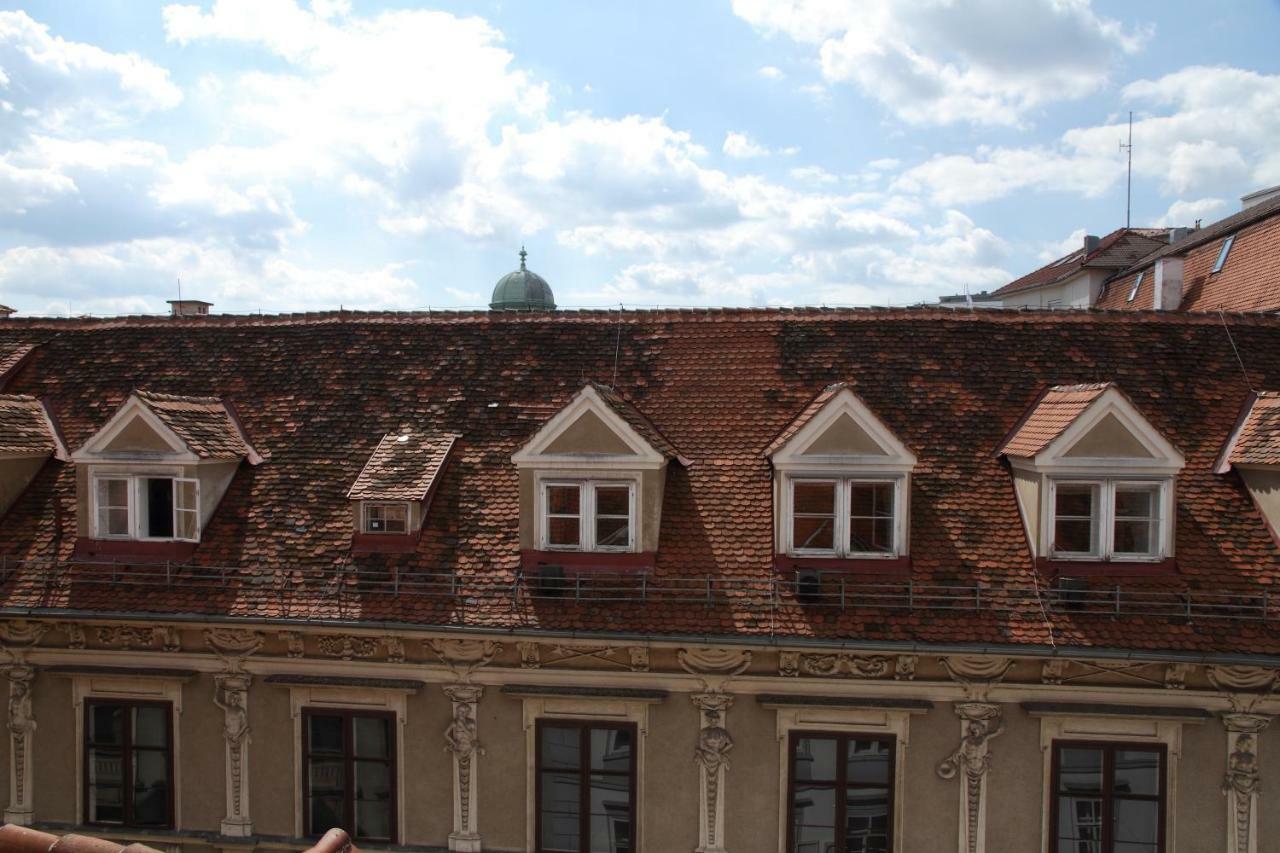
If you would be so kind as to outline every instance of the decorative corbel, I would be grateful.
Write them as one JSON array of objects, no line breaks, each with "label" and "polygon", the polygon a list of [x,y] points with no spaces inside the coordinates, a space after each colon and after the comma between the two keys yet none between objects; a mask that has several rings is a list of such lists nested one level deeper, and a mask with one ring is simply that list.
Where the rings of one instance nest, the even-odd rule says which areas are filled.
[{"label": "decorative corbel", "polygon": [[482,850],[482,841],[478,829],[478,801],[476,759],[485,753],[478,740],[476,707],[483,693],[483,686],[471,684],[443,685],[443,691],[453,704],[451,722],[445,732],[446,750],[453,754],[453,829],[448,838],[448,849],[460,853],[477,853]]},{"label": "decorative corbel", "polygon": [[478,640],[466,638],[450,638],[424,640],[424,645],[428,653],[433,654],[461,681],[467,681],[472,673],[481,666],[487,665],[502,648],[501,644],[487,640]]},{"label": "decorative corbel", "polygon": [[34,811],[33,802],[34,780],[33,742],[36,723],[32,709],[32,690],[37,670],[23,660],[21,652],[11,652],[15,661],[6,671],[9,682],[8,719],[7,723],[11,739],[10,782],[10,802],[3,815],[6,822],[24,826],[32,824]]}]

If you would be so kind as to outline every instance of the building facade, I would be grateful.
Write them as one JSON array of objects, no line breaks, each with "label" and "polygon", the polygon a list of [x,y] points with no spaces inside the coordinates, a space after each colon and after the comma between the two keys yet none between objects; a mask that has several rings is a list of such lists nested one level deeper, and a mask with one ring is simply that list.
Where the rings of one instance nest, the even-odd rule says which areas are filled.
[{"label": "building facade", "polygon": [[582,851],[1191,853],[1268,851],[1279,845],[1280,633],[1277,473],[1280,468],[1280,323],[1261,316],[1071,312],[835,311],[808,310],[216,316],[104,320],[7,319],[0,326],[0,636],[9,691],[7,737],[0,740],[6,821],[180,850],[301,850],[332,825],[349,830],[363,849]]}]

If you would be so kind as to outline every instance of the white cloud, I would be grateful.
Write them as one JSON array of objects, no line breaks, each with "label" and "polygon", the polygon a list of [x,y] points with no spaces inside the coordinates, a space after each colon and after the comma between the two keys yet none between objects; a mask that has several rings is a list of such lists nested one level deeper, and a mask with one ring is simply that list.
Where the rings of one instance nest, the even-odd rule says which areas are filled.
[{"label": "white cloud", "polygon": [[785,73],[779,68],[775,66],[767,65],[758,69],[758,75],[763,78],[771,80],[781,80],[785,78]]},{"label": "white cloud", "polygon": [[780,34],[814,49],[824,77],[829,83],[852,83],[906,121],[915,124],[1017,124],[1035,107],[1057,100],[1082,97],[1101,88],[1118,56],[1138,50],[1147,34],[1126,31],[1118,22],[1095,14],[1087,0],[981,0],[962,4],[922,0],[794,0],[785,4],[767,0],[733,0],[734,12],[766,35]]},{"label": "white cloud", "polygon": [[1194,200],[1181,200],[1174,202],[1164,214],[1157,219],[1153,225],[1175,227],[1194,227],[1197,222],[1212,222],[1226,214],[1227,201],[1219,198],[1202,198]]},{"label": "white cloud", "polygon": [[730,131],[726,135],[722,148],[723,152],[730,157],[738,159],[762,157],[771,153],[768,148],[759,144],[750,138],[747,133]]}]

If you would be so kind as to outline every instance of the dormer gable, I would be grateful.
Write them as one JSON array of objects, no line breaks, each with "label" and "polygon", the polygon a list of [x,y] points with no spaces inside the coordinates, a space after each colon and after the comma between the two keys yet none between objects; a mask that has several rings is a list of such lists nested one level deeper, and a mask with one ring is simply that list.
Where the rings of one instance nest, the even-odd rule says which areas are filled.
[{"label": "dormer gable", "polygon": [[640,469],[660,469],[673,459],[683,464],[688,464],[674,447],[636,407],[607,386],[590,383],[577,393],[569,403],[542,426],[511,459],[519,467],[567,467],[604,464]]},{"label": "dormer gable", "polygon": [[0,394],[0,516],[2,516],[31,482],[50,457],[63,461],[69,457],[50,413],[43,403],[34,397],[19,395]]},{"label": "dormer gable", "polygon": [[1246,403],[1235,428],[1226,441],[1215,468],[1216,473],[1226,474],[1233,470],[1241,477],[1256,506],[1265,519],[1273,537],[1280,545],[1280,392],[1256,392]]},{"label": "dormer gable", "polygon": [[840,383],[824,389],[783,431],[766,449],[764,454],[776,468],[819,468],[832,466],[866,466],[888,471],[911,471],[916,463],[916,456],[871,410],[846,384]]},{"label": "dormer gable", "polygon": [[264,461],[247,437],[233,409],[219,398],[169,395],[139,390],[132,393],[105,425],[89,438],[72,457],[77,462],[132,457],[142,459],[163,456],[167,461],[196,463],[204,461],[245,459],[254,466]]},{"label": "dormer gable", "polygon": [[346,495],[352,504],[355,533],[353,551],[396,551],[411,550],[419,538],[430,503],[459,437],[454,434],[428,430],[402,429],[383,436]]}]

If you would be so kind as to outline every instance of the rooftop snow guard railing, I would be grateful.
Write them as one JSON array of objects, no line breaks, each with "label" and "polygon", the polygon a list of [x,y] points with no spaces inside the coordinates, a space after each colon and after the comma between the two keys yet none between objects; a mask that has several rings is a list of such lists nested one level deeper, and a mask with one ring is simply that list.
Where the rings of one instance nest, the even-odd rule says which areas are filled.
[{"label": "rooftop snow guard railing", "polygon": [[1280,600],[1267,594],[1154,589],[1129,586],[1044,585],[1033,583],[922,583],[907,579],[876,581],[835,573],[812,572],[740,578],[588,573],[553,575],[500,571],[489,573],[408,572],[353,566],[292,570],[182,564],[0,558],[0,608],[8,610],[90,610],[106,613],[169,613],[252,616],[264,615],[296,621],[370,619],[403,605],[425,616],[432,610],[455,620],[470,613],[511,611],[524,606],[638,606],[727,607],[752,612],[815,608],[842,611],[989,613],[1022,620],[1051,616],[1148,617],[1190,621],[1213,620],[1280,624]]}]

